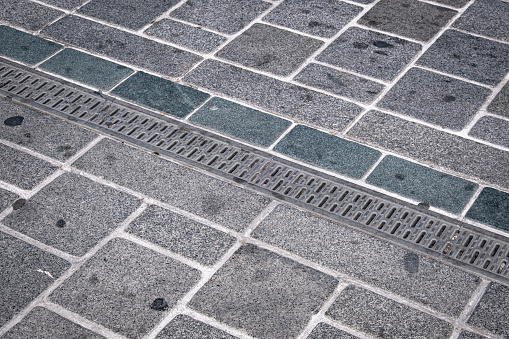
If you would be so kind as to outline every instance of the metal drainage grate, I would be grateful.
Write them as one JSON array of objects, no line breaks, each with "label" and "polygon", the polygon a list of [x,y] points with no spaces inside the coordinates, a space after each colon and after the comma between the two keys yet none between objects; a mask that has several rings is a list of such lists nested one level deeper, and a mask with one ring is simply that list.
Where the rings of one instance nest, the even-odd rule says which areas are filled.
[{"label": "metal drainage grate", "polygon": [[198,129],[164,116],[119,102],[112,98],[88,91],[27,68],[0,61],[0,95],[64,118],[190,164],[288,202],[420,252],[433,257],[489,277],[502,283],[509,284],[509,239],[493,233],[397,200],[319,172],[314,171]]}]

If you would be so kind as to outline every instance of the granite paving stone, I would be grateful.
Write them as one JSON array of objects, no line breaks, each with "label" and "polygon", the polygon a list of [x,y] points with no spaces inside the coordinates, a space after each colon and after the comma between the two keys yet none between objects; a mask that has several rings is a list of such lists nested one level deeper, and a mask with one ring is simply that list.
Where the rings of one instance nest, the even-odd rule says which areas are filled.
[{"label": "granite paving stone", "polygon": [[370,111],[347,133],[350,137],[409,157],[425,163],[431,163],[453,171],[478,178],[486,182],[509,188],[509,152],[504,151],[470,140],[444,132],[413,122],[407,121],[391,115],[376,111]]},{"label": "granite paving stone", "polygon": [[1,138],[43,154],[61,161],[66,161],[98,136],[94,133],[56,118],[54,118],[35,110],[18,104],[0,97],[0,134]]},{"label": "granite paving stone", "polygon": [[48,185],[27,201],[24,205],[7,216],[3,221],[6,226],[63,251],[80,257],[85,254],[103,238],[109,234],[137,208],[141,203],[137,198],[96,183],[82,176],[71,174],[63,174]]},{"label": "granite paving stone", "polygon": [[473,117],[487,98],[492,93],[489,89],[418,68],[411,68],[391,89],[378,104],[379,107],[398,112],[446,128],[457,130],[463,129]]},{"label": "granite paving stone", "polygon": [[285,76],[289,75],[318,49],[323,45],[322,41],[317,40],[275,27],[262,24],[255,24],[232,41],[215,54],[218,57],[247,66],[278,75]]},{"label": "granite paving stone", "polygon": [[504,85],[500,91],[489,105],[487,109],[490,113],[506,117],[509,117],[509,82]]},{"label": "granite paving stone", "polygon": [[469,0],[434,0],[432,1],[438,4],[442,4],[457,8],[461,8],[465,6],[465,5],[469,3]]},{"label": "granite paving stone", "polygon": [[26,0],[0,0],[0,7],[3,9],[0,12],[0,20],[7,22],[12,25],[21,27],[27,30],[36,31],[41,29],[64,14],[64,12],[36,3]]},{"label": "granite paving stone", "polygon": [[319,323],[313,330],[307,338],[310,339],[357,339],[358,337],[349,334],[332,326],[328,325],[324,323]]},{"label": "granite paving stone", "polygon": [[497,39],[504,40],[509,42],[509,5],[506,1],[494,0],[485,0],[481,1],[477,1],[467,8],[467,9],[459,19],[454,22],[453,27],[470,32]]},{"label": "granite paving stone", "polygon": [[65,49],[60,52],[39,66],[42,69],[85,84],[107,91],[134,71],[127,67],[72,49]]},{"label": "granite paving stone", "polygon": [[200,56],[126,32],[76,16],[69,15],[45,28],[41,34],[66,43],[121,61],[159,73],[173,77],[177,77],[184,74],[202,59]]},{"label": "granite paving stone", "polygon": [[280,204],[254,231],[252,236],[256,238],[312,261],[338,271],[420,303],[444,313],[452,315],[459,315],[480,282],[480,278],[384,241],[302,211]]},{"label": "granite paving stone", "polygon": [[370,4],[374,2],[376,0],[351,0],[354,2],[361,4]]},{"label": "granite paving stone", "polygon": [[506,212],[509,211],[509,194],[486,186],[483,190],[467,213],[466,217],[495,227],[505,231],[509,231],[509,214]]},{"label": "granite paving stone", "polygon": [[174,116],[182,118],[186,116],[210,97],[210,95],[192,88],[152,75],[142,72],[138,72],[127,79],[114,89],[111,93],[125,99],[154,109]]},{"label": "granite paving stone", "polygon": [[0,188],[0,211],[2,211],[15,201],[18,196],[15,194],[11,192]]},{"label": "granite paving stone", "polygon": [[452,333],[452,325],[444,321],[427,314],[374,293],[354,286],[348,286],[339,296],[326,313],[327,316],[344,324],[355,328],[361,331],[380,338],[448,338]]},{"label": "granite paving stone", "polygon": [[[0,295],[0,326],[4,325],[18,313],[22,310],[52,284],[70,267],[70,263],[64,260],[37,248],[32,246],[25,242],[4,233],[0,231],[0,268],[2,272],[0,276],[0,283],[2,287],[2,292]],[[50,275],[46,274],[47,271]]]},{"label": "granite paving stone", "polygon": [[38,63],[55,53],[63,47],[55,43],[6,26],[0,25],[0,55],[13,59],[26,64],[33,65]]},{"label": "granite paving stone", "polygon": [[269,3],[258,0],[239,0],[235,1],[225,0],[188,0],[181,6],[170,13],[171,17],[199,25],[226,34],[234,34],[242,29],[271,6]]},{"label": "granite paving stone", "polygon": [[342,130],[362,111],[361,107],[337,98],[294,85],[230,65],[213,60],[206,60],[184,78],[184,82],[209,89],[215,92],[220,93],[296,120],[327,129]]},{"label": "granite paving stone", "polygon": [[469,332],[461,332],[459,339],[486,339],[486,337]]},{"label": "granite paving stone", "polygon": [[119,238],[111,241],[88,261],[56,290],[49,296],[50,300],[90,320],[98,323],[129,338],[139,338],[147,334],[155,325],[159,323],[168,312],[200,279],[200,272],[170,258],[157,253],[149,249]]},{"label": "granite paving stone", "polygon": [[379,151],[351,141],[302,125],[298,125],[291,130],[276,146],[273,150],[289,156],[348,176],[354,178],[361,178],[371,167],[381,155]]},{"label": "granite paving stone", "polygon": [[316,60],[359,73],[365,75],[388,81],[392,80],[414,57],[421,49],[421,45],[409,41],[379,33],[355,27],[351,27],[331,43],[322,53],[317,56]]},{"label": "granite paving stone", "polygon": [[299,82],[337,95],[345,96],[358,101],[366,103],[372,102],[384,88],[384,85],[370,80],[333,69],[319,64],[311,63],[304,68],[294,79]]},{"label": "granite paving stone", "polygon": [[183,338],[204,339],[235,339],[236,337],[230,335],[223,331],[211,326],[184,315],[178,315],[157,335],[156,339],[179,339]]},{"label": "granite paving stone", "polygon": [[448,30],[418,59],[417,64],[428,67],[447,73],[462,77],[489,85],[495,85],[499,83],[509,71],[509,45],[490,40],[453,30]]},{"label": "granite paving stone", "polygon": [[373,7],[362,17],[358,21],[359,24],[395,34],[425,42],[428,41],[436,35],[458,12],[447,8],[412,0],[382,0]]},{"label": "granite paving stone", "polygon": [[116,183],[142,193],[231,228],[238,231],[244,230],[255,217],[269,204],[270,200],[259,195],[249,192],[220,180],[195,171],[125,145],[109,140],[104,140],[75,162],[75,166],[86,171],[103,177]]},{"label": "granite paving stone", "polygon": [[253,336],[265,338],[285,338],[296,337],[305,327],[313,314],[317,312],[333,291],[338,282],[332,277],[266,250],[251,244],[246,244],[241,247],[197,293],[189,303],[189,307],[214,318],[230,326],[236,327]]},{"label": "granite paving stone", "polygon": [[469,324],[482,329],[485,329],[495,334],[501,335],[506,338],[509,337],[509,328],[507,325],[507,315],[509,311],[509,287],[495,283],[491,283],[468,321]]},{"label": "granite paving stone", "polygon": [[362,7],[335,0],[329,2],[318,0],[287,0],[278,5],[275,9],[271,10],[263,19],[264,21],[283,26],[313,35],[319,36],[325,38],[330,38],[353,19],[362,11]]},{"label": "granite paving stone", "polygon": [[496,144],[509,148],[509,121],[500,119],[494,117],[488,116],[484,116],[473,126],[469,133],[471,136]]},{"label": "granite paving stone", "polygon": [[86,0],[38,0],[41,2],[54,6],[70,10],[79,6],[88,1]]},{"label": "granite paving stone", "polygon": [[244,106],[234,103],[230,101],[215,97],[208,102],[188,119],[191,121],[218,131],[260,146],[267,147],[277,140],[292,123],[287,120]]}]

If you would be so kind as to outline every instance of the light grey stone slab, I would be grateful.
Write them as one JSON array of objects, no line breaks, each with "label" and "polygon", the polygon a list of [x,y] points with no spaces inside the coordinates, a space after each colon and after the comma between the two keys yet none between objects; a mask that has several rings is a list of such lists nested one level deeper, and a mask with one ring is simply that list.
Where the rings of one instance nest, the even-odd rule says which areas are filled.
[{"label": "light grey stone slab", "polygon": [[504,85],[500,91],[489,105],[487,109],[490,113],[506,117],[509,117],[509,82]]},{"label": "light grey stone slab", "polygon": [[467,8],[460,18],[454,22],[453,27],[496,39],[504,40],[509,42],[509,5],[506,1],[494,0],[484,0],[480,1],[477,1]]},{"label": "light grey stone slab", "polygon": [[507,315],[509,312],[509,287],[495,283],[491,283],[468,321],[469,324],[489,331],[505,338],[509,338],[509,328],[507,325]]},{"label": "light grey stone slab", "polygon": [[12,192],[1,189],[0,190],[0,211],[2,211],[6,208],[12,203],[15,202],[15,201],[18,196]]},{"label": "light grey stone slab", "polygon": [[334,327],[323,323],[319,323],[313,330],[307,338],[310,339],[357,339],[358,337],[353,336]]},{"label": "light grey stone slab", "polygon": [[178,315],[157,335],[156,339],[179,339],[183,338],[204,339],[234,339],[235,337],[228,334],[223,331],[184,315]]},{"label": "light grey stone slab", "polygon": [[493,117],[489,116],[485,116],[478,120],[476,124],[472,128],[469,133],[471,136],[496,144],[509,148],[509,121],[500,119]]},{"label": "light grey stone slab", "polygon": [[2,9],[0,12],[0,20],[16,26],[18,26],[31,31],[36,31],[42,28],[64,14],[64,12],[36,3],[26,0],[0,0],[0,6]]}]

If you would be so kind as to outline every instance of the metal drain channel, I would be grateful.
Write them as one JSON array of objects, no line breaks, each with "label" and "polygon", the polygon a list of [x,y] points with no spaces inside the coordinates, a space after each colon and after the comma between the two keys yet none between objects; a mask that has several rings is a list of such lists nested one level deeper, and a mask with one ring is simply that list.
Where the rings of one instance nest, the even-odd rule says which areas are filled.
[{"label": "metal drain channel", "polygon": [[172,119],[125,103],[120,103],[113,98],[93,92],[22,66],[0,59],[0,95],[24,104],[88,127],[205,170],[279,199],[298,206],[432,257],[488,277],[505,284],[509,284],[509,239],[499,235],[392,198],[356,185],[273,156]]}]

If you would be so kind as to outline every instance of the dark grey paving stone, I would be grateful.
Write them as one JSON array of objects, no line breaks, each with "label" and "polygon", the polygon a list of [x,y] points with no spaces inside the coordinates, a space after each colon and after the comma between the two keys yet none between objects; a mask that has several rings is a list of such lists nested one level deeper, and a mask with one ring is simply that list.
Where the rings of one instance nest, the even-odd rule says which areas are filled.
[{"label": "dark grey paving stone", "polygon": [[45,26],[64,14],[64,12],[42,5],[26,0],[0,0],[0,7],[3,9],[0,12],[0,20],[7,22],[12,25],[21,27],[28,30],[35,31],[42,29]]},{"label": "dark grey paving stone", "polygon": [[125,99],[154,109],[181,118],[185,117],[206,100],[210,97],[210,95],[192,88],[155,76],[142,72],[137,72],[114,89],[111,93]]},{"label": "dark grey paving stone", "polygon": [[509,71],[509,45],[489,40],[453,30],[448,30],[418,59],[417,64],[429,67],[451,74],[467,78],[479,82],[490,85],[497,85]]},{"label": "dark grey paving stone", "polygon": [[381,0],[362,17],[358,21],[358,23],[370,27],[421,41],[427,41],[434,37],[458,12],[450,9],[412,0]]},{"label": "dark grey paving stone", "polygon": [[502,88],[490,104],[487,109],[491,113],[496,114],[502,116],[509,117],[509,81]]},{"label": "dark grey paving stone", "polygon": [[33,65],[38,63],[56,52],[62,48],[62,46],[53,42],[22,32],[6,26],[0,26],[0,55],[19,61],[26,64]]},{"label": "dark grey paving stone", "polygon": [[466,10],[459,19],[454,22],[453,27],[457,28],[485,36],[502,40],[509,41],[509,5],[506,1],[494,0],[484,0],[475,2],[470,6]]},{"label": "dark grey paving stone", "polygon": [[427,163],[435,164],[453,171],[475,177],[487,182],[504,187],[509,187],[509,153],[489,146],[412,122],[401,119],[394,116],[375,111],[370,111],[349,131],[348,135],[353,138],[409,157]]},{"label": "dark grey paving stone", "polygon": [[461,8],[465,6],[469,1],[470,0],[434,0],[432,1],[438,4],[442,4],[457,8]]},{"label": "dark grey paving stone", "polygon": [[56,179],[30,199],[20,208],[14,211],[4,219],[3,223],[7,226],[53,247],[77,256],[82,256],[102,239],[110,233],[140,205],[139,199],[94,182],[81,176],[72,174],[64,174]]},{"label": "dark grey paving stone", "polygon": [[336,328],[331,326],[324,323],[319,323],[313,330],[307,338],[310,339],[357,339],[358,337],[353,336]]},{"label": "dark grey paving stone", "polygon": [[206,60],[184,78],[185,82],[209,89],[215,92],[229,96],[290,118],[328,129],[342,130],[363,110],[359,106],[342,100],[298,86],[287,83],[213,60]]},{"label": "dark grey paving stone", "polygon": [[479,328],[486,329],[491,332],[502,336],[506,338],[509,337],[509,328],[507,325],[507,315],[509,312],[509,287],[495,283],[491,283],[468,321],[468,323]]},{"label": "dark grey paving stone", "polygon": [[50,299],[66,308],[129,338],[140,338],[147,334],[167,313],[200,279],[200,272],[170,258],[157,253],[149,249],[122,239],[114,239],[107,244],[56,290],[50,295]]},{"label": "dark grey paving stone", "polygon": [[76,162],[75,166],[93,174],[99,175],[114,182],[145,194],[238,231],[244,230],[255,217],[269,204],[270,200],[222,181],[197,172],[186,167],[178,165],[155,156],[110,140],[106,140],[101,142],[83,156]]},{"label": "dark grey paving stone", "polygon": [[[4,233],[0,232],[0,268],[2,272],[0,276],[0,281],[2,288],[2,292],[0,295],[0,326],[2,326],[10,320],[16,314],[22,310],[42,292],[47,288],[70,267],[70,263],[32,246],[25,242]],[[52,278],[44,272],[51,274]]]},{"label": "dark grey paving stone", "polygon": [[[459,315],[480,282],[480,278],[473,275],[365,234],[290,207],[280,205],[253,231],[253,237],[271,244],[322,265],[341,272],[425,305],[442,312],[453,315]],[[451,295],[455,296],[452,300]]]},{"label": "dark grey paving stone", "polygon": [[137,236],[205,265],[213,265],[232,247],[237,239],[227,234],[200,223],[193,221],[182,216],[156,206],[150,206],[143,214],[132,222],[126,231]]},{"label": "dark grey paving stone", "polygon": [[298,125],[291,130],[276,146],[274,150],[289,156],[348,176],[354,178],[361,178],[371,167],[381,155],[379,151],[351,141],[302,125]]},{"label": "dark grey paving stone", "polygon": [[239,31],[249,24],[253,20],[271,6],[269,3],[258,0],[239,0],[235,1],[225,0],[189,0],[181,6],[170,13],[171,17],[190,22],[222,33],[233,34]]},{"label": "dark grey paving stone", "polygon": [[463,129],[478,111],[480,107],[491,93],[489,89],[422,69],[411,68],[391,89],[378,104],[379,107],[398,112],[446,128],[457,130]]},{"label": "dark grey paving stone", "polygon": [[469,133],[471,136],[496,144],[507,147],[509,148],[509,121],[495,118],[496,117],[486,116],[480,119],[472,128]]},{"label": "dark grey paving stone", "polygon": [[18,196],[12,192],[1,189],[0,190],[0,211],[2,211],[15,201]]},{"label": "dark grey paving stone", "polygon": [[74,125],[5,99],[0,97],[0,134],[1,138],[33,150],[59,160],[63,161],[67,160],[98,136],[94,133]]},{"label": "dark grey paving stone", "polygon": [[86,2],[88,0],[40,0],[40,1],[45,3],[51,5],[69,10],[70,10],[79,6]]},{"label": "dark grey paving stone", "polygon": [[17,324],[2,337],[4,339],[17,339],[21,338],[44,339],[50,338],[55,339],[66,339],[70,338],[79,339],[83,339],[87,338],[94,339],[100,339],[104,337],[82,327],[64,318],[59,315],[41,307],[36,307],[19,323]]},{"label": "dark grey paving stone", "polygon": [[240,329],[253,336],[264,338],[286,338],[295,337],[304,329],[312,315],[316,313],[334,290],[337,281],[332,277],[266,250],[251,244],[246,244],[241,247],[197,293],[189,303],[189,307],[229,325]]},{"label": "dark grey paving stone", "polygon": [[179,22],[167,19],[163,19],[148,28],[145,32],[146,34],[154,36],[169,42],[177,44],[198,51],[206,53],[210,53],[226,41],[226,38],[220,35],[204,30],[199,27],[190,26]]},{"label": "dark grey paving stone", "polygon": [[376,0],[351,0],[354,2],[362,4],[370,4]]},{"label": "dark grey paving stone", "polygon": [[134,30],[139,30],[164,13],[179,2],[178,0],[144,0],[142,6],[138,0],[93,0],[78,10],[78,13]]},{"label": "dark grey paving stone", "polygon": [[69,44],[73,45],[131,64],[156,72],[173,77],[177,77],[184,74],[203,58],[197,55],[132,34],[75,16],[66,16],[44,29],[41,34]]},{"label": "dark grey paving stone", "polygon": [[232,339],[236,338],[223,331],[184,315],[178,315],[158,334],[156,338],[161,339],[179,339],[183,338],[204,339]]},{"label": "dark grey paving stone", "polygon": [[329,1],[329,2],[317,0],[289,0],[281,3],[274,9],[269,12],[263,19],[264,21],[287,27],[313,35],[329,38],[336,34],[339,30],[347,24],[362,11],[362,7],[357,6],[338,1]]},{"label": "dark grey paving stone", "polygon": [[366,30],[361,28],[353,27],[342,34],[327,47],[322,53],[317,56],[317,60],[326,63],[362,74],[389,81],[393,79],[414,57],[421,49],[421,45],[401,39],[376,32]]},{"label": "dark grey paving stone", "polygon": [[509,214],[506,212],[509,211],[509,194],[486,186],[467,213],[466,217],[498,228],[502,230],[509,231]]},{"label": "dark grey paving stone", "polygon": [[461,332],[459,339],[486,339],[486,337],[469,332]]},{"label": "dark grey paving stone", "polygon": [[354,286],[348,286],[339,296],[326,313],[327,316],[342,323],[374,336],[382,338],[446,338],[452,334],[452,325],[444,321],[427,314],[374,293]]},{"label": "dark grey paving stone", "polygon": [[331,93],[348,97],[366,103],[372,102],[384,88],[384,85],[370,80],[343,72],[321,65],[312,63],[306,66],[294,79],[299,82]]},{"label": "dark grey paving stone", "polygon": [[291,122],[269,114],[234,103],[230,101],[215,97],[208,102],[194,114],[188,120],[257,145],[267,147],[277,140],[282,134],[291,124]]},{"label": "dark grey paving stone", "polygon": [[264,71],[283,76],[289,75],[321,46],[323,42],[285,30],[262,24],[255,24],[220,50],[216,55],[221,58]]},{"label": "dark grey paving stone", "polygon": [[41,69],[60,75],[103,90],[108,90],[134,71],[132,69],[73,49],[65,49],[40,65]]}]

